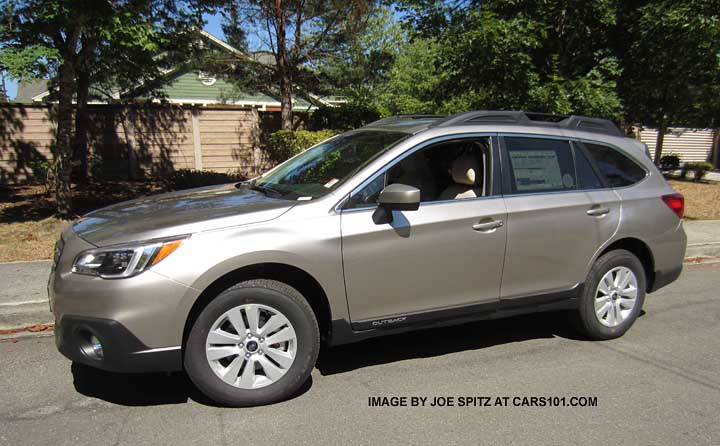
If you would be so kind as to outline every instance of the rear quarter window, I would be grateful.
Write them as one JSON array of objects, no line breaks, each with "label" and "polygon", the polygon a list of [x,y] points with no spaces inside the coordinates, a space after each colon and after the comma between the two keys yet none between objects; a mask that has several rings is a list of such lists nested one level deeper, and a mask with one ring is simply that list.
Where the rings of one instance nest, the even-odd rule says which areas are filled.
[{"label": "rear quarter window", "polygon": [[610,187],[625,187],[636,183],[644,179],[647,174],[646,170],[638,165],[637,163],[617,150],[601,144],[583,143],[589,154],[594,161],[599,171]]}]

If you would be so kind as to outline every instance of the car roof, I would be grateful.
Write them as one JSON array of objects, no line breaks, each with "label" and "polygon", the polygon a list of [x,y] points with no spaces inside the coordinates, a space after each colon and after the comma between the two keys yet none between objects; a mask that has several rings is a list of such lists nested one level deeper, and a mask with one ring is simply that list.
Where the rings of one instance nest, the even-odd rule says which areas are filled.
[{"label": "car roof", "polygon": [[610,120],[575,115],[569,116],[559,116],[518,111],[471,111],[450,116],[434,115],[398,115],[381,119],[365,126],[367,128],[397,131],[413,134],[432,128],[438,128],[460,126],[485,126],[492,125],[533,127],[539,129],[560,129],[602,134],[617,137],[623,137],[622,131]]}]

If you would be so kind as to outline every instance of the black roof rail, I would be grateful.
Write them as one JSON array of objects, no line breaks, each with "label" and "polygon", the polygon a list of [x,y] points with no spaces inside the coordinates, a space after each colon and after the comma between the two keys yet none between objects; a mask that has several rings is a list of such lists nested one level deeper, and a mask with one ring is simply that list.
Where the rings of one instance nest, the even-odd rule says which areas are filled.
[{"label": "black roof rail", "polygon": [[365,126],[373,126],[386,124],[397,121],[402,120],[417,120],[434,119],[438,119],[447,118],[443,115],[421,114],[406,114],[404,115],[395,115],[377,120],[370,123]]},{"label": "black roof rail", "polygon": [[607,134],[620,137],[624,136],[620,130],[612,121],[605,119],[585,117],[583,116],[572,115],[560,122],[559,125],[571,129],[590,132]]},{"label": "black roof rail", "polygon": [[434,124],[433,126],[442,127],[468,123],[498,123],[521,124],[529,124],[530,120],[524,112],[518,111],[473,111],[471,112],[465,112],[450,116]]},{"label": "black roof rail", "polygon": [[[458,114],[442,119],[432,124],[431,127],[443,127],[456,125],[485,123],[534,126],[561,128],[618,136],[624,136],[619,128],[610,120],[573,115],[569,116],[562,116],[540,113],[527,113],[520,111],[473,111]],[[530,119],[536,117],[541,119]]]}]

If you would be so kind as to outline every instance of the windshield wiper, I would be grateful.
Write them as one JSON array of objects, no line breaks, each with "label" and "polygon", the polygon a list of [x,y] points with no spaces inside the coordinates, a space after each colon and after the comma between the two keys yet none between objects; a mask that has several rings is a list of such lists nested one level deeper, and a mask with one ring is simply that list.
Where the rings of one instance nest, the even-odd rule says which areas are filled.
[{"label": "windshield wiper", "polygon": [[284,195],[281,192],[275,189],[265,186],[260,186],[256,184],[252,184],[250,187],[251,190],[254,190],[262,193],[267,196],[269,196],[275,198],[280,198]]}]

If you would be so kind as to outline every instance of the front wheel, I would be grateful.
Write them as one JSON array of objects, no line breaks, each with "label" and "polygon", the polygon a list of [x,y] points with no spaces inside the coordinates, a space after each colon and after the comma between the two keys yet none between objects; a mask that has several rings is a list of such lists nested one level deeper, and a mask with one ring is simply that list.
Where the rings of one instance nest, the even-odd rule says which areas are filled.
[{"label": "front wheel", "polygon": [[308,303],[297,290],[280,282],[268,280],[253,280],[238,284],[227,290],[211,301],[198,317],[191,330],[187,341],[184,362],[187,373],[198,389],[211,399],[229,406],[250,406],[267,404],[283,400],[293,395],[308,378],[315,364],[319,350],[319,328],[314,314]]},{"label": "front wheel", "polygon": [[605,254],[597,260],[591,269],[581,297],[577,317],[577,322],[581,332],[588,337],[595,340],[605,340],[612,339],[622,336],[632,325],[642,309],[645,297],[646,281],[645,272],[642,264],[636,256],[627,250],[615,250]]}]

